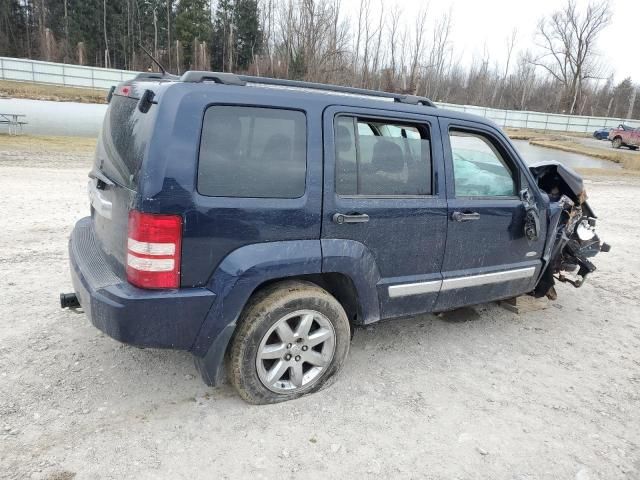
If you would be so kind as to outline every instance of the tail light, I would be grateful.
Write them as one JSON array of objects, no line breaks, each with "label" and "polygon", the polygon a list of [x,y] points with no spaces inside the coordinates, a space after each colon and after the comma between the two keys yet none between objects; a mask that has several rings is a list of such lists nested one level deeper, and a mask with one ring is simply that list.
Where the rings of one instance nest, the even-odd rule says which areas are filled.
[{"label": "tail light", "polygon": [[131,93],[132,91],[132,87],[128,85],[121,85],[117,87],[116,88],[114,94],[116,95],[128,97]]},{"label": "tail light", "polygon": [[128,225],[127,256],[127,280],[136,287],[151,289],[163,289],[178,288],[180,283],[181,242],[182,238],[182,218],[177,215],[160,215],[143,213],[132,209],[129,214]]}]

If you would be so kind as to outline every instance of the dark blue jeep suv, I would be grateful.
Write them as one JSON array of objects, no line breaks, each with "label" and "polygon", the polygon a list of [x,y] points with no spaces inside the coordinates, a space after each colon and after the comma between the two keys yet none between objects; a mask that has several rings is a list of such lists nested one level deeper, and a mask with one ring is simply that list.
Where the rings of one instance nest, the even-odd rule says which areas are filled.
[{"label": "dark blue jeep suv", "polygon": [[144,73],[112,90],[89,181],[91,216],[79,221],[72,232],[69,249],[74,293],[61,295],[62,306],[81,306],[95,326],[118,341],[138,346],[180,349],[191,352],[205,381],[214,386],[226,375],[245,400],[254,403],[279,402],[321,389],[340,368],[348,354],[352,327],[388,318],[434,312],[526,294],[555,297],[554,278],[578,286],[595,268],[588,258],[609,247],[594,234],[595,216],[587,203],[581,178],[555,162],[527,167],[510,141],[496,125],[482,118],[437,108],[426,98],[326,85],[207,72],[188,72],[181,77]]}]

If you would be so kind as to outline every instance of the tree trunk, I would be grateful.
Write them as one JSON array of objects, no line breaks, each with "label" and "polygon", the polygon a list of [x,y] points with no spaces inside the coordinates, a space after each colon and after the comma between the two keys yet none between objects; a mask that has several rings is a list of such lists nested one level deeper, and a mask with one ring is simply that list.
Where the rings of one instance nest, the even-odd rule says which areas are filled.
[{"label": "tree trunk", "polygon": [[110,60],[109,53],[107,33],[106,24],[106,17],[107,19],[106,10],[106,0],[103,0],[103,22],[104,40],[105,44],[104,55],[104,67],[109,69],[110,64]]},{"label": "tree trunk", "polygon": [[172,70],[172,66],[171,43],[171,28],[172,0],[167,0],[167,45],[168,67],[170,72]]},{"label": "tree trunk", "polygon": [[638,87],[636,86],[632,91],[630,98],[629,106],[626,118],[628,119],[632,119],[634,107],[635,107],[635,103],[637,95]]}]

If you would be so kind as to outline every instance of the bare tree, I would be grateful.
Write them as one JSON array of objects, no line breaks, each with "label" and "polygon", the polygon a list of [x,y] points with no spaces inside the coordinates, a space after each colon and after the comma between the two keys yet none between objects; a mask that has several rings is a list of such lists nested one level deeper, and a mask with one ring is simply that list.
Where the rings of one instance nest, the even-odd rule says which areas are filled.
[{"label": "bare tree", "polygon": [[578,9],[574,0],[568,0],[563,9],[556,12],[549,18],[543,18],[538,25],[538,33],[539,43],[542,53],[534,59],[534,63],[544,69],[563,86],[564,92],[563,102],[569,115],[574,113],[582,95],[585,81],[589,79],[596,78],[599,72],[596,57],[596,42],[599,35],[610,22],[611,18],[611,11],[608,0],[602,0],[596,3],[590,3],[583,15]]},{"label": "bare tree", "polygon": [[388,32],[388,40],[390,47],[390,83],[393,84],[397,69],[396,46],[401,12],[400,8],[396,5],[391,12],[387,26]]},{"label": "bare tree", "polygon": [[420,9],[417,13],[414,26],[414,32],[413,45],[411,58],[411,63],[408,88],[412,90],[415,95],[417,87],[416,76],[418,72],[419,63],[423,48],[425,29],[426,21],[428,10],[428,5],[425,7]]},{"label": "bare tree", "polygon": [[379,68],[381,49],[381,45],[383,30],[384,20],[385,16],[383,0],[380,0],[380,9],[378,13],[379,15],[379,23],[377,29],[377,38],[374,57],[373,56],[372,71],[375,75],[378,72]]},{"label": "bare tree", "polygon": [[451,57],[450,53],[450,35],[452,24],[452,11],[450,8],[447,13],[441,16],[436,22],[433,32],[433,42],[430,50],[428,66],[428,70],[425,81],[425,95],[435,99],[439,98],[441,85],[445,78],[448,61]]},{"label": "bare tree", "polygon": [[499,85],[497,83],[495,92],[494,90],[494,95],[492,99],[492,103],[495,104],[495,100],[498,89],[500,90],[500,95],[497,103],[497,107],[501,107],[503,98],[505,85],[508,75],[512,56],[514,48],[516,44],[517,36],[517,29],[513,29],[510,37],[507,38],[507,55],[505,64],[505,68]]},{"label": "bare tree", "polygon": [[632,91],[629,101],[629,106],[626,117],[627,119],[631,119],[632,117],[635,104],[638,91],[638,87],[636,86]]}]

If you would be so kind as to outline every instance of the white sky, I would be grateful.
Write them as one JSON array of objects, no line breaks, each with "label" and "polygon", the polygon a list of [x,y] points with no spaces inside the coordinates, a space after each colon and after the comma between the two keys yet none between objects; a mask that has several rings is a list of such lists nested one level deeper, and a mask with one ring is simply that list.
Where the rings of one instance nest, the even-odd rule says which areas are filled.
[{"label": "white sky", "polygon": [[[534,48],[534,36],[538,21],[542,16],[549,15],[563,5],[565,0],[430,0],[383,0],[388,10],[395,2],[402,7],[405,19],[409,22],[414,21],[409,12],[417,10],[421,4],[429,4],[429,16],[433,17],[447,11],[453,6],[453,27],[451,37],[456,58],[461,58],[464,64],[469,64],[474,56],[481,56],[486,45],[490,55],[490,61],[504,63],[506,56],[506,41],[515,27],[518,31],[516,50]],[[640,0],[610,0],[613,13],[612,23],[602,32],[598,45],[604,63],[614,74],[617,82],[629,76],[638,84],[640,80]],[[355,19],[360,0],[345,0],[344,7],[347,14]],[[379,9],[379,0],[371,0],[372,9]],[[588,0],[577,0],[578,7],[586,7]]]}]

